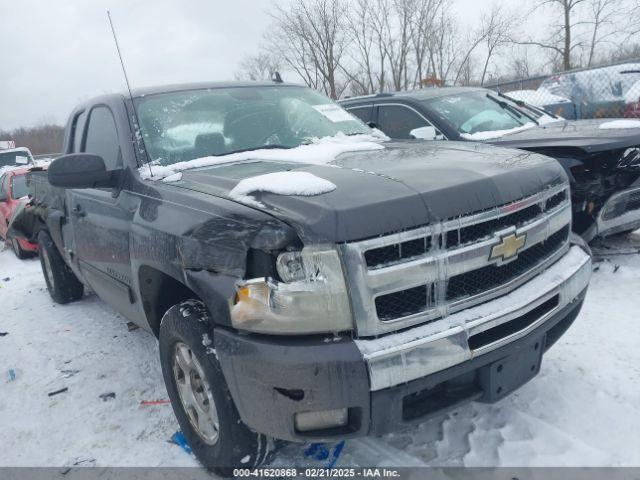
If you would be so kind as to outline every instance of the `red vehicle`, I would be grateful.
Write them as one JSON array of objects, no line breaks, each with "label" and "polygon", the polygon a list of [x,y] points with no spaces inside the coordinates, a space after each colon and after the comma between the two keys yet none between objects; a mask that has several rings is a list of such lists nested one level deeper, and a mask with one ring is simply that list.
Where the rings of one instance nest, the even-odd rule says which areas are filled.
[{"label": "red vehicle", "polygon": [[[28,168],[17,168],[4,171],[0,176],[0,237],[4,242],[8,241],[7,236],[8,227],[11,219],[19,205],[26,203],[28,200],[27,196],[28,190],[26,183],[26,175],[30,169]],[[35,255],[38,249],[38,245],[21,238],[14,238],[10,240],[13,250],[18,258],[22,259]]]}]

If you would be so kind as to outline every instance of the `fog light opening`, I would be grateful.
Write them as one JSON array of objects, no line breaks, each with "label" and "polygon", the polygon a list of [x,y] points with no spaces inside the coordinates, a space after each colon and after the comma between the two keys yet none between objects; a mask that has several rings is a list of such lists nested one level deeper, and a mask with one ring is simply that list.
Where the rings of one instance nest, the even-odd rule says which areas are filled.
[{"label": "fog light opening", "polygon": [[308,432],[318,430],[323,430],[332,428],[343,427],[348,424],[348,411],[347,407],[342,409],[337,409],[321,411],[304,412],[296,413],[294,419],[295,427],[298,432]]}]

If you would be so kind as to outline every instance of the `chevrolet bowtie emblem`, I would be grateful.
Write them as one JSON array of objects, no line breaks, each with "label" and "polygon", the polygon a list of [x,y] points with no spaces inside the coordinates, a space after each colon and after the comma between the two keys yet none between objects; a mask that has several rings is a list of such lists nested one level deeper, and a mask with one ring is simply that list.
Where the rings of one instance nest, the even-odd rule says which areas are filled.
[{"label": "chevrolet bowtie emblem", "polygon": [[525,245],[526,239],[526,234],[524,234],[519,236],[515,233],[502,237],[500,243],[492,247],[491,253],[489,259],[492,260],[496,259],[507,260],[515,257],[521,248]]}]

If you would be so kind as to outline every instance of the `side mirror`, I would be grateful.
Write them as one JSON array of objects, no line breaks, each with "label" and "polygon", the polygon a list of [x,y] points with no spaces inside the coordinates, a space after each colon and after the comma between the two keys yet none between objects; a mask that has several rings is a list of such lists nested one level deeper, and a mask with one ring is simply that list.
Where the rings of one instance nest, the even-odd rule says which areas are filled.
[{"label": "side mirror", "polygon": [[415,139],[432,140],[436,140],[438,136],[435,127],[431,126],[426,126],[413,129],[409,132],[410,136]]},{"label": "side mirror", "polygon": [[101,156],[87,153],[75,153],[61,156],[53,161],[48,168],[48,180],[51,185],[63,188],[108,188],[115,187],[118,183],[120,170],[107,171],[104,161]]},{"label": "side mirror", "polygon": [[0,195],[0,202],[6,202],[8,199],[7,193],[5,192],[1,192]]}]

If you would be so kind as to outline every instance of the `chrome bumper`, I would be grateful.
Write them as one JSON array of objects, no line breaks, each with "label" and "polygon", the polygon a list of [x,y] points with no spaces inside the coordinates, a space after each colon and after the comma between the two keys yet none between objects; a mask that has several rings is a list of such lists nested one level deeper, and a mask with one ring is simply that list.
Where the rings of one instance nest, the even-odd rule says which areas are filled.
[{"label": "chrome bumper", "polygon": [[640,208],[635,208],[628,209],[630,200],[637,201],[640,197],[640,187],[635,187],[612,195],[599,212],[596,223],[597,227],[597,236],[606,236],[625,231],[640,228]]},{"label": "chrome bumper", "polygon": [[[364,339],[355,341],[367,363],[371,382],[371,390],[376,391],[423,377],[453,366],[518,339],[542,324],[565,306],[573,302],[588,285],[591,273],[591,258],[581,247],[573,246],[566,255],[545,271],[519,288],[506,295],[471,308],[450,315],[440,320],[395,334],[391,334],[375,339]],[[474,335],[524,315],[554,297],[558,296],[557,304],[524,329],[474,350],[469,347],[468,339]]]}]

